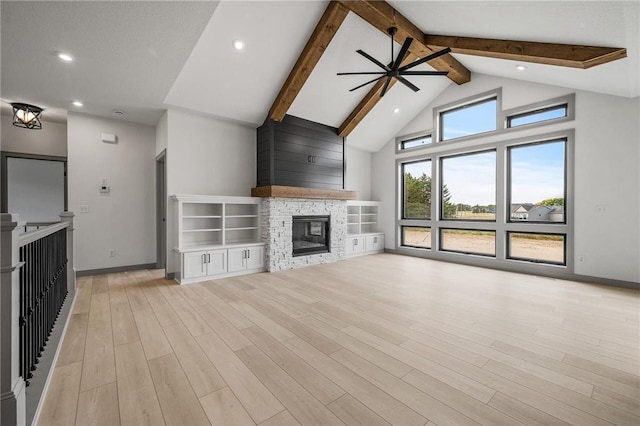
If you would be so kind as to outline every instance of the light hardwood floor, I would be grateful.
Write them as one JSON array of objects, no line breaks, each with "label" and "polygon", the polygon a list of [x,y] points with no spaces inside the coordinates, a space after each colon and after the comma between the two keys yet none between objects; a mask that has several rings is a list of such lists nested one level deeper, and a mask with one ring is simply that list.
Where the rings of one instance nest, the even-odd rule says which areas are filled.
[{"label": "light hardwood floor", "polygon": [[382,254],[284,272],[255,274],[184,286],[162,279],[161,271],[145,271],[81,278],[72,315],[39,420],[39,425],[325,425],[334,424],[381,425],[516,425],[521,424],[640,425],[640,298],[636,291],[495,271],[388,254]]}]

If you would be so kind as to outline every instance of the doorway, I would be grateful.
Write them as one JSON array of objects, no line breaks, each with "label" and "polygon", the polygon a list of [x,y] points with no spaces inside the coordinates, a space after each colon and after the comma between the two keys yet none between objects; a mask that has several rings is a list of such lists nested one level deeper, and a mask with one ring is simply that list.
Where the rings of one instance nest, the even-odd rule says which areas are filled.
[{"label": "doorway", "polygon": [[156,269],[165,269],[165,276],[166,274],[166,228],[167,206],[166,179],[166,150],[163,150],[156,158],[156,220],[157,246]]},{"label": "doorway", "polygon": [[60,221],[60,213],[68,209],[67,180],[67,157],[61,157],[9,152],[1,152],[1,158],[2,182],[0,206],[0,210],[5,213],[18,213],[21,221],[27,222],[28,226],[37,227]]}]

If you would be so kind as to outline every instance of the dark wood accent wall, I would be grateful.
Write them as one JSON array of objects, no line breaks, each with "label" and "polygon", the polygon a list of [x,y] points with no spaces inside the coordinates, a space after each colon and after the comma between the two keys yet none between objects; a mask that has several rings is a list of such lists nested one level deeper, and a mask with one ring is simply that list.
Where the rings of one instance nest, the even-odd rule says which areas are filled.
[{"label": "dark wood accent wall", "polygon": [[257,129],[257,186],[278,185],[313,188],[344,189],[344,162],[345,158],[344,139],[337,135],[339,129],[287,115],[280,123],[269,119],[262,126]]}]

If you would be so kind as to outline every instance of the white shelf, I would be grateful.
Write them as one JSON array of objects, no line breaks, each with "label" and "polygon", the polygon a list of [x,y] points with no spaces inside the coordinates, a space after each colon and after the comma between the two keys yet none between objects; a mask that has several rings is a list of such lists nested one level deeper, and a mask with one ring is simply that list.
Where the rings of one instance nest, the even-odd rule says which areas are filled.
[{"label": "white shelf", "polygon": [[224,247],[229,244],[236,244],[239,240],[243,243],[261,243],[260,222],[260,209],[261,199],[257,197],[232,197],[185,195],[175,195],[170,198],[175,200],[178,219],[177,234],[177,246],[180,250],[187,249],[191,251],[201,248],[207,248]]},{"label": "white shelf", "polygon": [[379,232],[378,227],[378,215],[380,204],[379,202],[371,201],[348,200],[347,203],[347,229],[349,235],[360,235]]}]

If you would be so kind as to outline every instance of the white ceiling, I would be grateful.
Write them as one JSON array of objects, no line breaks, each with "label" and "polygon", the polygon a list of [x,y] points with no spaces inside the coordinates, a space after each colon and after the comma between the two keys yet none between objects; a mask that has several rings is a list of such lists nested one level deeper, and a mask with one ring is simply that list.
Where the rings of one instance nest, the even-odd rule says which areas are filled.
[{"label": "white ceiling", "polygon": [[[69,110],[72,99],[83,99],[87,113],[113,117],[112,109],[125,109],[127,120],[155,125],[164,108],[177,107],[256,126],[263,122],[272,103],[325,8],[327,1],[235,1],[219,2],[164,1],[156,2],[2,2],[2,100],[28,102],[49,107],[44,113]],[[427,33],[479,37],[623,47],[628,49],[628,58],[587,70],[528,64],[526,72],[517,72],[512,61],[455,55],[471,72],[538,82],[629,97],[640,95],[640,1],[584,2],[389,1],[392,5]],[[366,80],[366,76],[335,76],[337,72],[374,70],[374,66],[354,51],[360,48],[386,63],[389,59],[389,38],[350,13],[287,113],[338,127],[368,90],[347,91]],[[412,82],[422,89],[417,94],[397,83],[347,139],[349,145],[375,152],[451,83],[446,77],[412,77]],[[67,49],[78,59],[72,64],[62,64],[52,53]],[[231,48],[234,39],[244,40],[247,48],[239,52]]]},{"label": "white ceiling", "polygon": [[[65,119],[67,110],[77,109],[89,113],[114,118],[113,109],[123,110],[130,121],[155,125],[161,116],[164,107],[163,100],[215,9],[217,2],[143,1],[114,2],[106,1],[1,1],[1,52],[1,95],[3,101],[31,103],[45,108],[43,119]],[[73,63],[63,63],[54,54],[59,51],[68,52],[76,58]],[[73,100],[82,100],[84,108],[78,109],[71,105]]]}]

